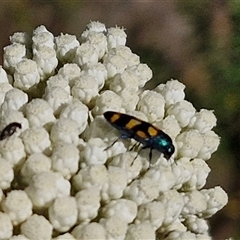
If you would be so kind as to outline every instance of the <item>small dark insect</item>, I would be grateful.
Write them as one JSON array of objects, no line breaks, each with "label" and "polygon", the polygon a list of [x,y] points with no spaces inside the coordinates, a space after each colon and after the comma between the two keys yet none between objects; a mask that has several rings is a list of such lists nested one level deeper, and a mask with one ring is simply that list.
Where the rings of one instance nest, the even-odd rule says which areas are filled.
[{"label": "small dark insect", "polygon": [[143,146],[138,153],[143,149],[150,148],[149,158],[151,162],[152,154],[153,149],[157,150],[162,153],[167,160],[171,157],[175,150],[172,140],[168,135],[161,130],[149,123],[132,116],[125,114],[117,112],[108,111],[104,113],[104,116],[109,123],[121,133],[121,136],[112,143],[107,149],[117,142],[120,138],[124,139],[128,138],[132,138],[143,145]]},{"label": "small dark insect", "polygon": [[16,132],[17,128],[20,128],[21,130],[21,124],[16,122],[12,122],[14,123],[11,123],[8,125],[1,131],[0,136],[0,140],[2,140],[6,138],[11,136],[12,135]]}]

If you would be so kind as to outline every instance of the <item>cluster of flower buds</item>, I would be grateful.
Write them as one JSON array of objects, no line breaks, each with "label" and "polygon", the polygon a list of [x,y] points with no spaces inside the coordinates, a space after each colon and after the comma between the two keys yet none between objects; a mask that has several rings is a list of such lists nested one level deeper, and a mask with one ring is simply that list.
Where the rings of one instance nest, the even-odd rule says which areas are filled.
[{"label": "cluster of flower buds", "polygon": [[[169,240],[190,239],[211,239],[207,220],[228,203],[227,195],[220,186],[209,189],[203,189],[210,170],[207,162],[218,147],[220,139],[212,129],[216,124],[216,118],[213,111],[203,109],[198,112],[191,103],[185,100],[184,85],[176,80],[171,80],[151,90],[144,90],[144,86],[152,77],[152,71],[146,64],[140,63],[140,58],[125,45],[127,36],[124,29],[116,27],[110,28],[99,22],[91,22],[79,38],[69,34],[62,34],[56,37],[43,26],[36,28],[30,36],[24,32],[15,33],[10,38],[11,45],[4,47],[3,64],[0,68],[0,130],[2,130],[0,144],[0,239],[48,240],[53,239],[165,239]],[[170,159],[166,159],[154,146],[149,160],[149,149],[140,150],[133,146],[136,142],[133,138],[120,140],[111,146],[113,142],[121,136],[119,130],[110,125],[103,115],[107,111],[127,114],[129,119],[136,117],[165,132],[171,139],[175,150]],[[123,133],[130,133],[131,124],[121,129]],[[148,141],[143,128],[141,141]]]}]

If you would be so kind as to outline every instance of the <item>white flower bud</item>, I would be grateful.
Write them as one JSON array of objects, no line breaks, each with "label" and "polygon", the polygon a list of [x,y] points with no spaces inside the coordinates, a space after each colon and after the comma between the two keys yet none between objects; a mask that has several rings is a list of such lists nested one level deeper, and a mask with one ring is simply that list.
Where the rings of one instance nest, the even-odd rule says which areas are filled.
[{"label": "white flower bud", "polygon": [[95,47],[98,53],[98,60],[101,60],[104,55],[107,51],[107,38],[104,33],[100,32],[89,32],[85,40]]},{"label": "white flower bud", "polygon": [[89,166],[89,165],[104,164],[107,160],[107,153],[108,152],[104,151],[105,145],[101,138],[91,138],[87,143],[83,151],[81,151],[81,158],[82,156],[81,165],[82,167]]},{"label": "white flower bud", "polygon": [[139,79],[139,77],[132,71],[128,69],[125,69],[120,75],[120,73],[115,75],[109,86],[110,90],[111,90],[117,93],[120,92],[125,89],[132,90],[136,92],[138,91]]},{"label": "white flower bud", "polygon": [[137,106],[138,110],[143,112],[146,116],[147,115],[150,122],[155,122],[155,121],[163,119],[164,115],[165,100],[161,94],[147,90],[140,94],[140,99]]},{"label": "white flower bud", "polygon": [[125,221],[119,218],[114,216],[113,218],[109,218],[107,219],[101,218],[99,222],[103,225],[103,226],[106,231],[106,239],[125,239],[125,235],[127,230],[128,225],[127,224]]},{"label": "white flower bud", "polygon": [[37,65],[35,61],[28,59],[24,59],[17,64],[16,67],[14,74],[14,86],[23,90],[27,90],[36,85],[40,80],[40,76],[39,74]]},{"label": "white flower bud", "polygon": [[126,223],[131,223],[135,218],[137,214],[137,207],[136,203],[130,200],[124,199],[116,199],[118,200],[113,200],[107,203],[101,210],[101,216],[103,216],[105,218],[110,218],[116,217],[123,220]]},{"label": "white flower bud", "polygon": [[56,49],[57,56],[58,60],[64,63],[67,62],[71,62],[74,58],[76,50],[79,46],[79,42],[78,41],[74,35],[66,34],[61,33],[61,35],[57,37],[55,37]]},{"label": "white flower bud", "polygon": [[116,47],[120,45],[124,45],[126,44],[126,40],[127,36],[123,28],[115,27],[116,28],[112,27],[107,29],[107,35],[108,49],[116,48]]},{"label": "white flower bud", "polygon": [[21,233],[30,239],[40,240],[44,239],[45,240],[50,240],[52,236],[52,226],[46,218],[40,215],[35,214],[31,216],[21,225],[20,230],[21,228]]},{"label": "white flower bud", "polygon": [[184,184],[182,189],[183,189],[186,191],[191,191],[196,189],[200,189],[205,185],[206,181],[207,178],[210,171],[210,169],[206,162],[201,159],[195,158],[197,159],[192,160],[191,163],[193,167],[193,170],[191,178],[186,182]]},{"label": "white flower bud", "polygon": [[149,65],[145,64],[140,63],[129,67],[128,66],[128,70],[129,68],[130,70],[135,72],[135,73],[139,78],[138,87],[140,88],[144,87],[145,84],[151,79],[153,75],[152,70],[147,66]]},{"label": "white flower bud", "polygon": [[185,96],[184,89],[185,89],[185,85],[176,80],[171,79],[170,81],[169,81],[165,84],[161,84],[159,85],[154,89],[155,91],[161,93],[164,98],[166,102],[167,107],[168,106],[175,103],[183,101]]},{"label": "white flower bud", "polygon": [[93,219],[97,217],[100,206],[101,206],[100,201],[100,191],[97,187],[93,186],[86,189],[82,190],[78,191],[75,197],[77,205],[78,221],[81,222],[89,222]]},{"label": "white flower bud", "polygon": [[125,189],[124,193],[124,197],[133,201],[139,206],[139,205],[147,203],[153,201],[153,199],[157,198],[159,192],[158,188],[153,187],[152,184],[152,179],[148,177],[143,177],[145,178],[137,179],[135,180],[128,185]]},{"label": "white flower bud", "polygon": [[53,110],[50,106],[45,100],[37,98],[38,99],[34,99],[26,105],[25,111],[26,115],[27,118],[31,127],[35,126],[40,127],[46,127],[47,129],[52,125],[55,120],[55,118],[53,114]]},{"label": "white flower bud", "polygon": [[177,120],[178,120],[179,124],[182,128],[186,127],[189,123],[191,119],[194,115],[196,110],[195,109],[191,103],[185,100],[178,102],[173,105],[172,105],[168,108],[167,113],[169,115],[174,115]]},{"label": "white flower bud", "polygon": [[110,131],[112,130],[111,127],[102,116],[97,116],[90,124],[87,128],[84,133],[84,139],[89,140],[92,138],[100,138],[104,140],[104,139],[109,132]]},{"label": "white flower bud", "polygon": [[200,112],[196,113],[192,118],[190,122],[188,127],[194,128],[199,130],[200,133],[206,133],[211,130],[215,125],[216,127],[216,122],[217,120],[214,114],[213,115],[213,111],[210,111],[205,109],[201,109]]},{"label": "white flower bud", "polygon": [[33,127],[24,131],[21,136],[25,147],[26,152],[29,154],[45,152],[48,152],[48,148],[50,147],[51,143],[50,141],[48,132],[42,127]]},{"label": "white flower bud", "polygon": [[156,238],[155,233],[155,231],[152,225],[144,222],[145,223],[136,223],[129,225],[125,238],[125,240],[142,239],[154,239]]},{"label": "white flower bud", "polygon": [[184,206],[184,200],[180,193],[179,193],[175,190],[171,190],[166,192],[165,192],[161,195],[158,197],[158,201],[160,201],[164,206],[165,213],[165,217],[163,221],[163,225],[168,225],[174,222],[175,222],[175,220],[179,218],[179,216],[181,213]]},{"label": "white flower bud", "polygon": [[47,30],[47,28],[43,25],[38,26],[36,29],[33,30],[33,35],[41,34],[42,33],[46,32],[50,34],[51,34],[53,40],[53,34]]},{"label": "white flower bud", "polygon": [[[127,67],[126,62],[121,56],[119,56],[115,55],[117,56],[113,56],[110,58],[105,58],[104,63],[105,66],[108,72],[108,78],[110,78],[110,79],[118,74],[122,74],[126,68]],[[116,88],[117,82],[119,79],[119,75],[118,77],[115,81],[114,85],[112,85],[112,88]],[[119,91],[118,88],[117,90]]]},{"label": "white flower bud", "polygon": [[204,145],[200,150],[198,154],[198,157],[203,159],[206,160],[210,159],[211,155],[216,151],[220,143],[220,139],[218,135],[212,131],[210,131],[206,133],[203,135],[204,142]]},{"label": "white flower bud", "polygon": [[141,160],[143,160],[139,157],[135,159],[136,155],[136,153],[134,152],[126,152],[124,153],[115,155],[112,160],[109,164],[109,166],[115,166],[124,169],[127,174],[127,182],[129,183],[139,175],[143,165]]},{"label": "white flower bud", "polygon": [[204,141],[203,136],[197,131],[199,130],[192,130],[188,131],[184,131],[184,132],[177,136],[176,140],[178,152],[178,155],[181,157],[186,157],[193,158],[197,157],[199,152],[203,146],[204,145]]},{"label": "white flower bud", "polygon": [[34,31],[34,36],[32,37],[33,45],[33,52],[35,55],[35,52],[44,47],[51,48],[49,49],[54,49],[54,39],[53,34],[46,30],[47,29],[43,26],[45,29],[45,30],[40,32]]},{"label": "white flower bud", "polygon": [[135,66],[139,64],[140,64],[140,57],[137,55],[132,53],[131,49],[129,47],[121,45],[120,45],[115,48],[109,49],[109,51],[108,53],[110,57],[115,55],[123,57],[127,64],[127,67]]},{"label": "white flower bud", "polygon": [[190,215],[198,215],[205,211],[207,207],[207,203],[204,194],[203,195],[200,191],[194,190],[193,191],[184,193],[181,193],[184,198],[184,202],[185,202],[184,206],[182,210],[182,215],[187,217]]},{"label": "white flower bud", "polygon": [[75,227],[73,231],[72,230],[72,235],[77,239],[106,239],[106,232],[104,228],[101,224],[96,222],[91,222],[93,223],[79,225]]},{"label": "white flower bud", "polygon": [[7,83],[11,82],[11,77],[9,74],[8,76],[6,72],[1,65],[0,66],[0,83]]},{"label": "white flower bud", "polygon": [[80,66],[82,66],[85,64],[96,64],[98,61],[98,52],[96,48],[88,42],[85,42],[76,48],[74,60],[72,60]]},{"label": "white flower bud", "polygon": [[174,174],[176,178],[176,182],[174,188],[175,189],[180,189],[183,185],[184,183],[188,182],[193,175],[194,171],[193,165],[190,161],[189,158],[182,158],[178,160],[176,164],[172,164],[172,168],[173,174]]},{"label": "white flower bud", "polygon": [[10,110],[8,109],[17,110],[21,110],[22,106],[28,102],[28,95],[22,91],[16,88],[12,88],[14,89],[9,90],[5,95],[4,101],[1,107],[2,112],[6,112]]},{"label": "white flower bud", "polygon": [[98,81],[95,77],[87,75],[84,74],[77,78],[75,78],[75,82],[72,88],[72,93],[73,97],[78,99],[83,103],[87,105],[89,105],[91,101],[94,101],[98,94]]},{"label": "white flower bud", "polygon": [[12,225],[10,217],[6,213],[0,212],[0,239],[8,239],[12,236],[13,232],[13,225]]},{"label": "white flower bud", "polygon": [[14,33],[13,34],[13,35],[9,37],[10,42],[13,44],[13,43],[17,43],[27,46],[27,48],[31,46],[32,42],[31,38],[29,34],[25,32],[16,32]]},{"label": "white flower bud", "polygon": [[58,74],[58,75],[62,75],[64,79],[68,81],[71,88],[74,84],[75,80],[75,78],[80,76],[81,69],[80,68],[76,63],[67,63],[69,64],[64,64],[64,66],[63,67],[59,69]]},{"label": "white flower bud", "polygon": [[28,157],[21,168],[21,176],[24,178],[22,179],[24,183],[29,184],[31,181],[32,177],[36,174],[41,172],[45,172],[50,171],[51,167],[51,159],[45,155],[41,153],[34,153],[29,156]]},{"label": "white flower bud", "polygon": [[[107,154],[108,158],[110,158],[116,156],[120,154],[122,154],[126,153],[127,149],[127,145],[129,145],[129,141],[127,142],[126,140],[121,141],[121,140],[116,142],[113,146],[111,146],[116,140],[117,139],[115,135],[112,135],[112,137],[107,137],[111,140],[107,143],[106,148],[107,146]],[[135,153],[134,158],[136,155]]]},{"label": "white flower bud", "polygon": [[105,32],[106,30],[105,24],[98,21],[91,21],[88,25],[87,23],[87,28],[89,31],[96,32]]},{"label": "white flower bud", "polygon": [[80,190],[88,188],[94,186],[98,188],[100,190],[105,186],[108,180],[108,174],[105,165],[98,164],[100,165],[87,166],[87,167],[80,170],[73,178],[73,186],[78,190]]},{"label": "white flower bud", "polygon": [[85,42],[89,34],[94,33],[106,33],[106,28],[105,24],[102,23],[98,21],[92,21],[88,24],[87,25],[86,29],[81,35],[81,37]]},{"label": "white flower bud", "polygon": [[[173,232],[178,234],[179,232],[183,233],[187,232],[187,229],[183,224],[180,219],[177,219],[177,220],[167,225],[163,225],[159,228],[157,232],[158,232],[158,236],[161,237],[161,236],[164,237],[163,235],[166,235],[163,233],[171,233]],[[176,240],[178,239],[177,237]]]},{"label": "white flower bud", "polygon": [[83,67],[83,70],[82,75],[91,76],[97,79],[98,85],[98,90],[100,90],[102,89],[107,78],[107,71],[104,65],[101,63],[91,64],[91,63]]},{"label": "white flower bud", "polygon": [[19,190],[13,190],[7,194],[7,196],[4,200],[2,204],[2,208],[4,212],[8,214],[14,226],[15,226],[25,221],[28,217],[32,215],[32,203],[25,191]]},{"label": "white flower bud", "polygon": [[205,199],[207,206],[206,210],[201,213],[203,214],[199,216],[208,217],[208,218],[210,217],[225,206],[226,205],[228,201],[228,197],[224,190],[221,187],[217,186],[217,187],[210,189],[205,189],[201,190],[201,192],[205,197]]},{"label": "white flower bud", "polygon": [[76,201],[74,197],[73,197],[68,196],[60,198],[56,198],[52,204],[48,209],[49,219],[54,229],[58,231],[59,232],[65,232],[69,230],[72,226],[74,226],[77,220],[77,206]]},{"label": "white flower bud", "polygon": [[2,158],[0,158],[0,187],[2,190],[6,190],[7,189],[11,186],[11,182],[13,181],[14,177],[14,172],[12,166],[9,162]]},{"label": "white flower bud", "polygon": [[52,203],[54,199],[60,197],[69,196],[70,192],[70,183],[66,179],[65,180],[61,174],[48,171],[46,172],[41,172],[37,173],[32,177],[32,181],[30,182],[28,187],[25,190],[28,195],[32,201],[34,208],[44,208],[48,207]]},{"label": "white flower bud", "polygon": [[61,118],[54,123],[51,129],[50,137],[53,142],[55,143],[59,141],[61,141],[72,144],[76,146],[77,146],[78,142],[78,133],[77,128],[78,130],[78,125],[76,121],[70,119],[62,118]]},{"label": "white flower bud", "polygon": [[115,76],[115,74],[120,73],[120,74],[123,73],[124,69],[128,68],[127,67],[127,61],[120,55],[114,55],[110,50],[103,58],[103,63],[106,69],[107,69],[108,77],[109,78],[111,78]]},{"label": "white flower bud", "polygon": [[[153,180],[151,181],[154,182],[156,181],[156,186],[160,192],[166,192],[171,189],[175,184],[176,180],[172,171],[171,166],[168,165],[166,161],[168,160],[164,159],[162,162],[162,164],[157,164],[149,169],[144,176],[144,178],[148,178]],[[152,160],[151,163],[153,162]],[[164,163],[165,160],[165,165]]]},{"label": "white flower bud", "polygon": [[4,52],[3,59],[3,64],[6,69],[12,74],[14,72],[16,65],[24,59],[26,55],[26,49],[24,45],[18,43],[14,43],[11,45],[7,46],[3,48]]},{"label": "white flower bud", "polygon": [[187,217],[186,221],[183,223],[187,226],[188,230],[197,234],[203,234],[208,232],[209,228],[206,220],[204,219],[198,218],[198,217],[194,215],[190,215],[192,216]]},{"label": "white flower bud", "polygon": [[61,87],[52,87],[48,88],[48,86],[45,90],[45,94],[43,95],[43,99],[45,99],[49,104],[52,108],[54,112],[55,115],[59,115],[61,111],[64,106],[64,104],[66,104],[70,102],[72,98],[68,93],[68,92]]},{"label": "white flower bud", "polygon": [[123,196],[123,192],[127,185],[127,175],[124,169],[112,166],[109,166],[108,169],[108,181],[103,191],[101,192],[102,196],[102,200],[107,202],[108,201],[111,199],[118,199],[122,197]]},{"label": "white flower bud", "polygon": [[63,75],[61,75],[57,74],[57,75],[52,76],[48,79],[47,83],[47,87],[46,90],[48,91],[52,88],[56,87],[60,87],[63,88],[70,96],[70,91],[69,82],[65,79]]},{"label": "white flower bud", "polygon": [[93,111],[94,115],[100,115],[109,110],[117,111],[121,112],[122,98],[115,93],[109,90],[107,90],[97,97],[96,102],[96,104],[92,111]]},{"label": "white flower bud", "polygon": [[165,116],[167,117],[162,120],[162,121],[154,123],[154,125],[165,132],[174,140],[181,131],[181,126],[180,128],[179,124],[174,115]]},{"label": "white flower bud", "polygon": [[62,144],[58,144],[53,148],[51,158],[52,168],[55,172],[59,172],[65,178],[69,180],[78,170],[78,164],[80,159],[79,156],[79,151],[75,145],[71,144],[66,143]]},{"label": "white flower bud", "polygon": [[77,122],[78,124],[78,133],[80,134],[85,130],[87,126],[88,114],[88,108],[82,102],[77,100],[73,100],[72,102],[68,104],[62,109],[60,114],[60,118],[64,118],[71,119]]},{"label": "white flower bud", "polygon": [[43,79],[47,76],[54,74],[56,68],[58,64],[58,61],[56,57],[56,53],[54,49],[44,46],[43,46],[38,49],[38,50],[34,52],[33,60],[37,63],[39,71],[39,73],[42,79]]},{"label": "white flower bud", "polygon": [[139,100],[139,97],[137,92],[132,89],[126,89],[128,88],[124,89],[119,93],[119,96],[123,97],[122,98],[122,105],[124,109],[128,112],[130,112],[130,113],[136,109],[137,104]]},{"label": "white flower bud", "polygon": [[137,216],[135,220],[136,223],[148,223],[152,225],[156,231],[162,224],[164,219],[165,213],[164,205],[161,202],[157,201],[153,201],[146,204],[141,205],[138,210]]},{"label": "white flower bud", "polygon": [[28,54],[30,47],[31,49],[32,44],[32,40],[30,35],[28,33],[24,32],[16,32],[14,33],[13,34],[13,35],[9,37],[9,39],[12,44],[15,43],[19,43],[26,46],[27,50],[27,56],[29,56],[30,58],[31,54],[29,52]]},{"label": "white flower bud", "polygon": [[[8,91],[12,89],[14,87],[10,84],[5,82],[1,83],[0,84],[0,104],[1,106],[4,102],[5,95]],[[1,75],[0,77],[1,79]],[[6,112],[6,109],[5,110]]]},{"label": "white flower bud", "polygon": [[12,136],[1,141],[0,142],[0,148],[1,156],[6,160],[13,166],[19,165],[19,167],[24,160],[26,155],[25,148],[25,147],[21,139],[12,135],[14,136]]}]

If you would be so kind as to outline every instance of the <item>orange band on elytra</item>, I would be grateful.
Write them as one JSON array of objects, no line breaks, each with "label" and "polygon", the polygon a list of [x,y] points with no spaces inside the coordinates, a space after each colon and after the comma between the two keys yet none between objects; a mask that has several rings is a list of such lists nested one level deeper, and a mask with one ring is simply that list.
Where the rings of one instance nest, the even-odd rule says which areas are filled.
[{"label": "orange band on elytra", "polygon": [[149,126],[148,131],[149,135],[153,137],[157,135],[158,135],[159,131],[158,133],[157,129],[153,128],[155,127]]},{"label": "orange band on elytra", "polygon": [[125,127],[128,129],[131,129],[137,125],[141,124],[141,122],[135,119],[131,119],[126,125]]}]

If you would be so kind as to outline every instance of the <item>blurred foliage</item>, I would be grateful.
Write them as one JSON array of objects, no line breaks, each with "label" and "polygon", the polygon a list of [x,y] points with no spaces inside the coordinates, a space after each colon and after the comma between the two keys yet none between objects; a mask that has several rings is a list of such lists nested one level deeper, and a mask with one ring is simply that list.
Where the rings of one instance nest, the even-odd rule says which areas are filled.
[{"label": "blurred foliage", "polygon": [[[232,231],[232,237],[240,239],[240,231],[239,227],[240,223],[240,196],[238,174],[240,167],[239,157],[240,153],[240,66],[240,1],[214,1],[212,2],[204,0],[196,9],[193,2],[187,1],[183,4],[185,12],[191,15],[191,19],[199,39],[199,54],[203,54],[211,74],[211,90],[208,95],[202,95],[205,97],[201,100],[206,104],[213,107],[218,120],[217,130],[222,138],[221,147],[222,151],[218,151],[218,155],[223,153],[226,157],[227,161],[232,161],[235,168],[232,168],[232,175],[230,177],[234,181],[229,181],[228,191],[229,197],[229,202],[225,209],[218,216],[218,218],[214,217],[211,222],[214,230],[216,239],[220,238],[224,235],[224,231]],[[222,23],[222,19],[218,19],[219,24],[211,25],[214,5],[219,9],[224,8],[229,11],[228,19],[229,29],[224,34],[224,30],[218,29],[212,27],[225,28],[224,24]],[[214,168],[219,168],[218,164],[222,161],[218,162]]]}]

